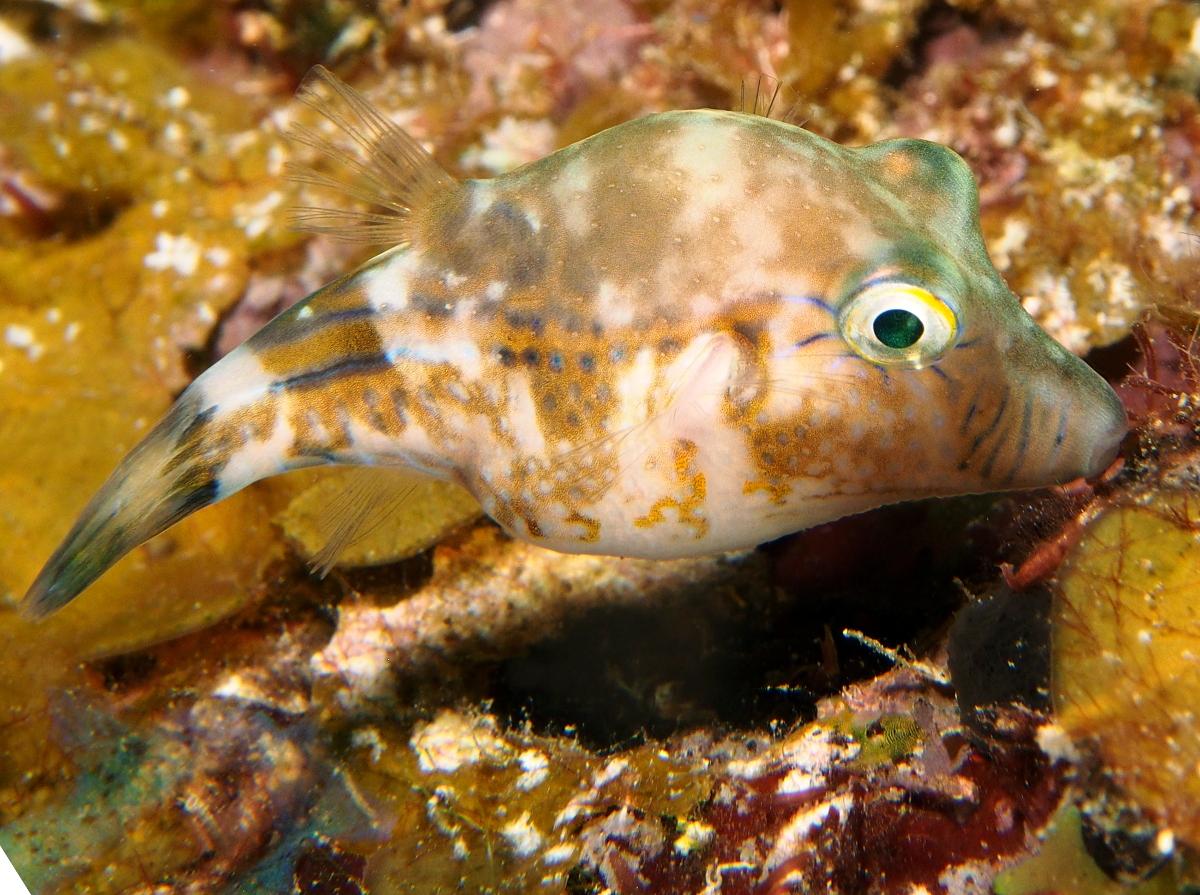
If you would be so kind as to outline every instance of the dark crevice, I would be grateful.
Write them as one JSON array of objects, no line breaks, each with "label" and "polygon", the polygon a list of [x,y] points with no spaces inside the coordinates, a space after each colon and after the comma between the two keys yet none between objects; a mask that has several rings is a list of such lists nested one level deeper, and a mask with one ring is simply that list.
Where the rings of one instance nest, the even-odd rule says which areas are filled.
[{"label": "dark crevice", "polygon": [[487,9],[492,5],[493,0],[450,0],[443,13],[447,29],[453,32],[458,32],[470,27],[479,25],[482,18]]},{"label": "dark crevice", "polygon": [[21,211],[19,222],[30,239],[58,239],[68,241],[76,241],[97,235],[113,224],[121,212],[132,204],[132,197],[123,191],[107,190],[75,190],[55,195],[53,204],[47,207],[26,191],[13,178],[0,182],[0,189]]},{"label": "dark crevice", "polygon": [[986,22],[978,15],[952,6],[945,0],[934,0],[928,4],[919,17],[917,28],[905,51],[897,56],[882,80],[886,86],[900,90],[908,80],[922,74],[928,68],[931,44],[962,27],[970,28],[977,33],[984,43],[1021,33],[1021,29],[1002,23],[991,21]]},{"label": "dark crevice", "polygon": [[402,599],[414,593],[428,583],[434,573],[433,548],[406,559],[382,565],[342,569],[334,567],[328,577],[343,583],[348,593],[358,594],[371,605],[382,609],[395,605]]},{"label": "dark crevice", "polygon": [[1140,370],[1142,366],[1142,356],[1135,338],[1130,335],[1110,345],[1093,349],[1084,357],[1084,361],[1093,369],[1110,382],[1117,382],[1134,370]]},{"label": "dark crevice", "polygon": [[994,736],[995,710],[1015,704],[1043,713],[1051,711],[1049,688],[1050,673],[1051,591],[1043,585],[1017,593],[1003,585],[996,585],[987,593],[969,602],[956,616],[948,637],[948,662],[964,723],[971,730],[986,737]]},{"label": "dark crevice", "polygon": [[906,645],[919,652],[939,642],[948,620],[963,601],[956,579],[979,580],[995,574],[995,537],[970,526],[991,503],[968,498],[889,507],[806,531],[766,546],[727,585],[702,585],[634,606],[595,609],[565,624],[558,634],[493,667],[489,692],[495,711],[514,725],[527,722],[538,732],[575,734],[589,748],[605,751],[648,737],[658,739],[703,726],[782,729],[815,716],[817,702],[851,683],[871,678],[891,667],[891,661],[841,632],[853,628],[895,649]]}]

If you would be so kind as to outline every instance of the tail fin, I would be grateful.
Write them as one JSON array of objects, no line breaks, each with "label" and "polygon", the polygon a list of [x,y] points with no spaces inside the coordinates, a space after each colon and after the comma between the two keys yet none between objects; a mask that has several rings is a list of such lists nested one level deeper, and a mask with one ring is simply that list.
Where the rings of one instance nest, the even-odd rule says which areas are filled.
[{"label": "tail fin", "polygon": [[[286,391],[289,370],[294,380],[321,379],[340,369],[388,365],[370,317],[373,305],[358,292],[352,273],[291,309],[200,377],[101,487],[26,594],[21,609],[31,617],[45,617],[69,602],[129,551],[186,516],[257,480],[300,466],[356,460],[353,451],[339,458],[335,448],[293,452],[287,425],[277,426],[279,405],[270,397],[274,386]],[[300,209],[299,220],[305,229],[359,242],[407,245],[411,240],[413,214],[456,183],[415,141],[347,85],[317,65],[303,83],[297,97],[342,131],[350,146],[344,149],[318,130],[297,128],[296,139],[349,167],[361,181],[348,187],[341,179],[312,170],[296,169],[292,174],[300,182],[337,189],[383,210]],[[255,360],[256,352],[276,355],[274,376]]]},{"label": "tail fin", "polygon": [[198,509],[218,500],[217,470],[203,460],[203,434],[216,408],[200,413],[199,401],[186,394],[125,458],[84,509],[75,524],[30,587],[20,607],[29,618],[45,617],[68,603],[129,551]]}]

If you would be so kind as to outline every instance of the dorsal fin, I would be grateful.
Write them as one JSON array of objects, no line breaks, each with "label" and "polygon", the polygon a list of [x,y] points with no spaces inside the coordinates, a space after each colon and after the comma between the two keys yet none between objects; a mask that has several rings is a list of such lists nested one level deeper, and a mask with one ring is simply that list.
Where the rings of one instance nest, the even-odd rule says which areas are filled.
[{"label": "dorsal fin", "polygon": [[796,113],[802,101],[801,97],[785,85],[780,79],[761,73],[751,78],[743,78],[741,83],[739,105],[737,111],[803,127],[803,122],[796,123]]},{"label": "dorsal fin", "polygon": [[349,149],[337,144],[332,136],[302,125],[293,125],[291,137],[344,165],[354,173],[344,180],[301,165],[288,165],[289,176],[295,181],[333,190],[375,207],[370,211],[302,206],[293,210],[291,224],[296,229],[329,235],[340,240],[385,247],[411,243],[411,217],[437,194],[457,183],[418,143],[373,106],[363,96],[318,64],[309,71],[297,91],[296,98],[311,108],[349,138]]}]

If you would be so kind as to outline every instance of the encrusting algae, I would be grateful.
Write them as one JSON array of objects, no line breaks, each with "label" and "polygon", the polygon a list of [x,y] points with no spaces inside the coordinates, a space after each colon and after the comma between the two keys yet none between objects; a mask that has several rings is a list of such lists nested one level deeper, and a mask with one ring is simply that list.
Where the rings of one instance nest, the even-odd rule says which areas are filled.
[{"label": "encrusting algae", "polygon": [[[1200,201],[1197,9],[1177,0],[719,2],[715,0],[531,0],[216,4],[67,2],[0,5],[0,428],[8,453],[0,469],[0,588],[11,606],[0,634],[0,841],[36,895],[73,892],[281,895],[445,890],[590,893],[979,892],[1168,892],[1195,878],[1187,716],[1193,686],[1173,627],[1187,600],[1141,605],[1154,584],[1112,573],[1106,562],[1148,559],[1163,578],[1162,552],[1191,528],[1194,404],[1180,393],[1148,417],[1126,386],[1119,390],[1144,443],[1086,510],[1085,486],[999,500],[907,505],[821,527],[750,554],[656,561],[558,554],[507,537],[487,521],[445,538],[479,509],[462,487],[427,478],[415,492],[390,469],[313,470],[257,483],[136,549],[66,610],[36,623],[18,615],[18,599],[71,513],[189,383],[275,314],[367,258],[363,244],[289,233],[281,221],[288,206],[326,204],[320,185],[282,182],[289,160],[356,187],[283,134],[296,121],[344,148],[346,139],[287,97],[312,63],[334,67],[458,178],[499,175],[628,120],[695,106],[737,107],[759,71],[800,92],[804,129],[851,146],[915,136],[959,152],[980,184],[979,222],[992,259],[1028,312],[1071,352],[1114,342],[1153,300],[1190,304],[1197,259],[1188,225]],[[1049,714],[1049,686],[1024,640],[978,666],[1030,665],[1026,704],[976,704],[962,729],[935,651],[959,579],[983,597],[1004,586],[994,568],[1045,538],[1017,581],[1068,556],[1059,578],[1006,604],[1058,600],[1052,618],[1081,637],[1056,636],[1056,719]],[[698,467],[708,443],[613,468],[670,486],[632,516],[665,531],[712,509],[718,472]],[[584,380],[564,366],[555,392],[550,337],[525,317],[497,324],[542,364],[513,357],[539,431]],[[719,425],[755,427],[760,335],[729,315],[738,372]],[[906,664],[904,648],[875,655],[837,633],[845,626],[935,658]],[[1058,824],[1034,863],[996,877],[1039,848],[1035,834],[1057,810]],[[954,349],[932,367],[887,376],[896,388],[970,351]],[[1151,644],[1107,616],[1151,619]],[[512,198],[514,235],[533,207],[528,190]],[[356,572],[345,567],[396,559],[438,543],[406,563]],[[794,430],[787,444],[757,442],[786,470]],[[1168,672],[1158,681],[1135,662],[1149,650]],[[874,152],[828,149],[860,171]],[[1100,640],[1113,645],[1118,671],[1093,660]],[[693,678],[670,666],[670,651],[688,652]],[[735,498],[800,500],[773,487]],[[965,327],[971,315],[923,281]],[[339,558],[337,571],[322,581],[304,570]],[[883,654],[906,667],[855,687],[885,666]],[[702,472],[706,507],[687,504]],[[1126,360],[1091,359],[1115,378]],[[666,358],[662,332],[638,333]],[[1165,464],[1169,437],[1185,449]],[[1118,518],[1132,536],[1108,539]]]},{"label": "encrusting algae", "polygon": [[621,125],[501,178],[456,184],[415,142],[319,66],[300,95],[342,130],[359,152],[349,154],[310,129],[297,136],[346,163],[364,182],[346,185],[318,171],[299,176],[375,203],[382,213],[303,209],[301,224],[332,236],[398,245],[287,311],[197,379],[99,491],[28,592],[25,607],[40,616],[66,604],[129,550],[196,511],[270,475],[320,463],[407,467],[463,485],[510,535],[567,552],[670,558],[743,548],[846,515],[904,499],[1052,485],[1099,472],[1112,460],[1127,423],[1111,387],[1034,325],[993,269],[978,231],[975,180],[957,156],[936,144],[904,140],[847,150],[784,123],[741,113],[698,111],[660,114]]}]

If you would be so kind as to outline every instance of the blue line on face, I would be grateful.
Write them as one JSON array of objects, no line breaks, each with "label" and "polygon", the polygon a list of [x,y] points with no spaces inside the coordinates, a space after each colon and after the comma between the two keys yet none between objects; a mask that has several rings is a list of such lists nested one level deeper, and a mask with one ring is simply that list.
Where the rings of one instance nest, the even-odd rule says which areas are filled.
[{"label": "blue line on face", "polygon": [[818,341],[831,337],[831,333],[817,333],[806,338],[795,344],[794,349],[802,349]]},{"label": "blue line on face", "polygon": [[795,304],[807,304],[815,307],[825,312],[831,317],[836,317],[836,311],[825,301],[819,298],[811,296],[785,296],[784,301]]}]

